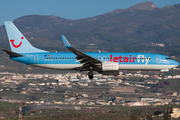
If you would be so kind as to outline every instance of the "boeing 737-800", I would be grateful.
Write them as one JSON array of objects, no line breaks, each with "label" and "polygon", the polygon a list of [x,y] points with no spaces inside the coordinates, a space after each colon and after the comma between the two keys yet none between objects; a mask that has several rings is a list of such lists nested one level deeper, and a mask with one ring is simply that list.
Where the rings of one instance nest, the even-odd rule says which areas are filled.
[{"label": "boeing 737-800", "polygon": [[88,74],[90,79],[93,79],[93,71],[96,71],[104,75],[117,75],[119,74],[119,70],[138,70],[136,71],[145,70],[154,70],[158,71],[166,69],[170,69],[178,66],[180,64],[166,55],[151,53],[124,53],[118,52],[120,53],[108,52],[82,52],[72,47],[63,34],[62,37],[64,44],[71,52],[51,52],[39,49],[32,46],[29,42],[11,21],[6,21],[5,26],[7,33],[11,50],[1,49],[10,55],[10,59],[17,61],[24,64],[39,67],[51,69],[62,70],[70,70],[89,71]]}]

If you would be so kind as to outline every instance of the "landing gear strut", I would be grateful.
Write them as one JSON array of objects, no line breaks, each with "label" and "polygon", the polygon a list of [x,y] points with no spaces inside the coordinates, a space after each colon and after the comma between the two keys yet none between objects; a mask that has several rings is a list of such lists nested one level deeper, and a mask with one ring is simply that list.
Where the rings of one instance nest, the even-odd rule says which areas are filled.
[{"label": "landing gear strut", "polygon": [[88,75],[89,79],[93,79],[93,69],[94,68],[90,67],[90,72],[89,70]]},{"label": "landing gear strut", "polygon": [[93,71],[89,71],[91,72],[88,72],[89,79],[93,79]]}]

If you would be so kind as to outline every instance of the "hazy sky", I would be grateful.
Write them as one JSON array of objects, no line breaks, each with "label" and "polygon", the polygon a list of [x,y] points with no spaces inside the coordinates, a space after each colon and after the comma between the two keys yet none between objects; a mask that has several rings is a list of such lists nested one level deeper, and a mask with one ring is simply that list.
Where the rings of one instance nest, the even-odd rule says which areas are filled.
[{"label": "hazy sky", "polygon": [[[68,19],[74,20],[91,17],[115,10],[113,9],[120,9],[129,8],[129,7],[137,4],[142,2],[146,2],[149,0],[0,0],[0,25],[4,25],[4,21],[12,21],[17,18],[27,15],[37,14],[40,15],[50,15],[57,16]],[[180,0],[150,0],[158,7],[163,7],[167,5],[171,5],[178,4],[180,3]]]}]

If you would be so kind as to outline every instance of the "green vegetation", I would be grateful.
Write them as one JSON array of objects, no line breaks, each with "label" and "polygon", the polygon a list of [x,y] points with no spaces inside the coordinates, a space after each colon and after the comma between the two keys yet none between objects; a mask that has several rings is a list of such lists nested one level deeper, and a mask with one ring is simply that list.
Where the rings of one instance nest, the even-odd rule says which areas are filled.
[{"label": "green vegetation", "polygon": [[[85,120],[83,119],[92,120],[106,120],[104,119],[111,120],[138,120],[141,118],[145,118],[145,116],[148,120],[152,120],[152,116],[154,115],[154,116],[153,120],[165,120],[169,119],[168,115],[170,111],[173,107],[180,107],[179,105],[167,105],[165,106],[157,106],[141,107],[137,107],[117,106],[100,106],[91,110],[92,109],[87,109],[86,106],[81,106],[81,110],[66,110],[54,109],[32,110],[24,112],[23,113],[23,120],[27,120],[31,119],[36,120],[50,120],[48,119],[55,120],[59,120],[59,119],[63,120],[67,120],[71,119],[76,120]],[[16,119],[18,118],[18,105],[20,104],[8,103],[4,102],[0,102],[0,108],[1,114],[7,118]],[[161,114],[161,113],[165,114],[162,116],[157,116]]]},{"label": "green vegetation", "polygon": [[14,118],[12,117],[17,116],[17,113],[19,109],[19,104],[17,103],[1,102],[0,103],[0,115],[4,115],[2,116],[5,117],[12,118],[10,117]]}]

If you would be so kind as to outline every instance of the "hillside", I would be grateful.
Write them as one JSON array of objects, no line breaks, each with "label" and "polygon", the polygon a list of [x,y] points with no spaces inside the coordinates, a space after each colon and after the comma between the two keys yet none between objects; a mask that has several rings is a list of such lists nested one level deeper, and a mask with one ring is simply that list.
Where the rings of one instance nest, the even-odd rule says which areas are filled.
[{"label": "hillside", "polygon": [[[89,18],[77,20],[70,20],[59,17],[53,16],[31,15],[21,17],[14,20],[13,22],[33,45],[39,48],[52,51],[68,51],[64,46],[61,37],[63,33],[73,46],[82,51],[90,51],[94,52],[99,50],[103,51],[122,52],[155,52],[177,57],[180,58],[180,33],[180,4],[175,5],[171,6],[167,6],[163,8],[159,8],[155,6],[153,2],[145,2],[133,6],[129,8],[125,9],[117,9],[102,15],[97,16]],[[0,26],[0,40],[1,48],[5,48],[9,49],[9,44],[7,41],[7,37],[4,26]],[[165,47],[154,46],[152,43],[161,43],[165,45]]]},{"label": "hillside", "polygon": [[[108,13],[94,17],[85,19],[77,20],[73,21],[58,17],[52,16],[30,15],[21,17],[14,20],[14,23],[26,37],[30,40],[33,45],[50,50],[65,50],[61,49],[62,43],[60,35],[64,34],[74,46],[79,46],[80,50],[82,45],[89,46],[90,43],[94,44],[102,49],[108,46],[109,50],[115,51],[134,51],[133,48],[139,48],[140,45],[147,46],[142,48],[135,51],[146,51],[145,48],[152,43],[162,43],[170,47],[169,44],[176,46],[180,46],[179,37],[180,39],[180,14],[178,14],[180,11],[180,4],[172,6],[162,8],[158,8],[151,2],[145,2],[131,7],[127,9],[118,9]],[[4,26],[0,26],[0,44],[7,48],[7,39],[5,31]],[[127,44],[128,45],[132,46],[132,49],[126,48]]]}]

